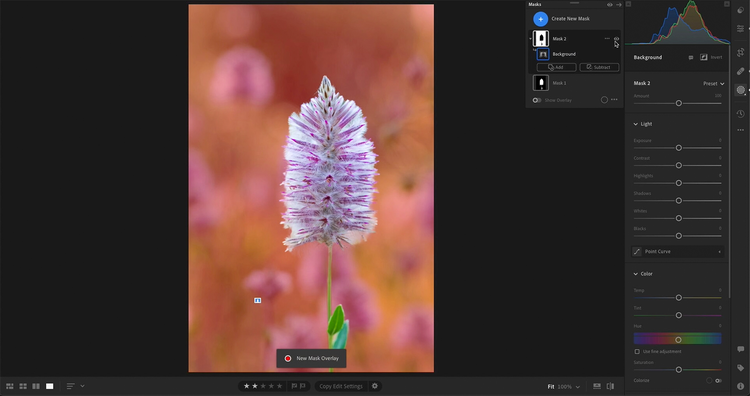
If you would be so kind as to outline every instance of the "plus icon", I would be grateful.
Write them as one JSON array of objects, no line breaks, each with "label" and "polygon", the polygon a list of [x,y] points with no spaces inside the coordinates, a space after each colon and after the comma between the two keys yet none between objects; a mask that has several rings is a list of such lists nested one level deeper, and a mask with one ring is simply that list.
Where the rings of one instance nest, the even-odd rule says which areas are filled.
[{"label": "plus icon", "polygon": [[545,26],[548,22],[548,17],[546,13],[541,11],[535,14],[533,18],[533,21],[536,26],[541,27]]}]

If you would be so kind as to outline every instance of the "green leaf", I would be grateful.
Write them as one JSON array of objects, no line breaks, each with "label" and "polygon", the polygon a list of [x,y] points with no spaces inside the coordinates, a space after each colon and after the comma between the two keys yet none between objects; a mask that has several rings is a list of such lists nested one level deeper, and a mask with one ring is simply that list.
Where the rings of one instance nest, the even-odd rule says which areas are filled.
[{"label": "green leaf", "polygon": [[344,313],[343,308],[341,304],[339,304],[334,311],[334,312],[329,320],[328,327],[328,334],[332,336],[341,330],[343,326],[344,322]]},{"label": "green leaf", "polygon": [[341,330],[337,334],[333,343],[333,349],[345,349],[347,341],[349,328],[349,320],[346,320],[343,325]]}]

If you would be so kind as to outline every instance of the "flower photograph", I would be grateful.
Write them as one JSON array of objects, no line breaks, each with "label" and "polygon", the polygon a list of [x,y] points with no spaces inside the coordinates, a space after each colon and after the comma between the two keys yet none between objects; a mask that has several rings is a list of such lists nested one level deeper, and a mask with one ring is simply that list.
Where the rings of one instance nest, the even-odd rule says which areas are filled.
[{"label": "flower photograph", "polygon": [[[188,239],[189,261],[188,308],[188,372],[434,372],[434,7],[430,5],[232,5],[190,5],[188,15]],[[346,368],[288,368],[277,362],[277,349],[346,349]]]}]

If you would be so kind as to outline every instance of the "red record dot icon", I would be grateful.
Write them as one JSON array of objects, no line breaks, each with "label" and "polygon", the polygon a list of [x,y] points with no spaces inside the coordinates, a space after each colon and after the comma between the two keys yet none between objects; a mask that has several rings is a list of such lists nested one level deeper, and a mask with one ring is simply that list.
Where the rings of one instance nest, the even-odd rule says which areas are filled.
[{"label": "red record dot icon", "polygon": [[290,355],[286,355],[284,359],[287,363],[291,361],[292,359]]}]

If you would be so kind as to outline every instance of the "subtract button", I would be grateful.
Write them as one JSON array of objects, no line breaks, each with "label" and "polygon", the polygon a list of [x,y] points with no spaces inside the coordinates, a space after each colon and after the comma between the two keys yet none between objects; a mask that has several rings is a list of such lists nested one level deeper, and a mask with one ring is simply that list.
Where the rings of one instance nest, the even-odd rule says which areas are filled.
[{"label": "subtract button", "polygon": [[580,63],[579,71],[584,72],[620,72],[619,63]]}]

